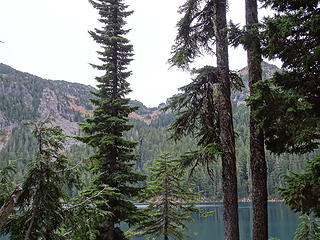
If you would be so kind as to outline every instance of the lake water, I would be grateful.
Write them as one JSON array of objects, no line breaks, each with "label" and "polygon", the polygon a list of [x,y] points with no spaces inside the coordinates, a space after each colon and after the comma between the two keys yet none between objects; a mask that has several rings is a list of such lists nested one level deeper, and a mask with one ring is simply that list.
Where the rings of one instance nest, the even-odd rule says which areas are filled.
[{"label": "lake water", "polygon": [[[215,210],[215,212],[212,216],[206,217],[202,217],[196,214],[192,215],[194,222],[189,224],[191,234],[195,240],[223,240],[223,207],[222,203],[212,203],[210,204],[206,204],[200,205],[201,208],[209,210]],[[285,204],[278,202],[268,203],[269,237],[274,237],[283,240],[293,240],[295,230],[299,224],[298,214],[293,213]],[[251,203],[239,203],[239,217],[240,239],[243,240],[251,240],[251,226],[252,222]],[[135,240],[143,240],[146,238],[140,237],[136,237]],[[0,237],[1,240],[7,239],[9,238]]]},{"label": "lake water", "polygon": [[[280,202],[270,202],[268,205],[269,238],[273,237],[282,240],[292,240],[294,237],[294,233],[299,224],[299,215],[293,212],[284,204]],[[202,217],[196,214],[192,215],[194,222],[189,224],[189,228],[191,231],[194,239],[199,240],[223,240],[223,207],[222,203],[213,203],[211,204],[206,204],[200,205],[200,207],[209,210],[215,210],[215,212],[212,216],[206,217]],[[240,240],[251,240],[251,226],[252,222],[251,203],[239,203],[239,218]],[[143,237],[138,237],[134,240],[143,240]]]}]

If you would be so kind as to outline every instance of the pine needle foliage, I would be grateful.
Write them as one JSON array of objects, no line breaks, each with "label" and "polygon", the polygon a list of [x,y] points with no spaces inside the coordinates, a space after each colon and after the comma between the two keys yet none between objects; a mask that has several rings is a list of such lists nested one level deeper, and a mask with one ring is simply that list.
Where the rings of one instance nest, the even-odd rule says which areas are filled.
[{"label": "pine needle foliage", "polygon": [[[320,52],[320,1],[266,0],[263,3],[277,11],[275,15],[266,19],[264,28],[261,35],[262,43],[262,53],[271,59],[279,58],[283,63],[281,72],[275,73],[271,79],[260,81],[255,85],[256,93],[250,96],[248,102],[254,109],[253,114],[259,122],[265,133],[265,142],[268,149],[275,153],[280,154],[285,152],[298,154],[311,152],[319,147],[320,141],[320,70],[319,66]],[[313,213],[319,216],[319,191],[319,156],[309,163],[307,173],[293,173],[285,178],[288,184],[287,188],[280,188],[280,193],[286,202],[293,210],[309,214]]]},{"label": "pine needle foliage", "polygon": [[124,28],[126,23],[125,18],[132,14],[132,11],[127,11],[127,6],[124,0],[89,0],[93,7],[98,10],[100,16],[99,21],[104,25],[99,29],[97,28],[93,31],[89,31],[92,38],[101,46],[102,50],[98,52],[101,65],[92,64],[93,67],[103,72],[102,76],[96,78],[99,84],[97,92],[93,92],[96,98],[90,99],[95,107],[92,117],[86,119],[85,123],[81,124],[82,129],[86,135],[78,138],[83,142],[97,149],[96,153],[90,157],[91,171],[94,176],[92,180],[92,185],[99,192],[107,185],[113,189],[113,193],[102,195],[105,200],[96,206],[103,211],[110,211],[111,215],[101,222],[98,229],[100,233],[98,239],[126,239],[119,227],[120,222],[124,221],[131,225],[136,224],[140,219],[137,209],[129,199],[137,195],[142,189],[136,185],[146,177],[133,171],[133,164],[137,157],[132,153],[137,143],[126,140],[123,136],[124,132],[129,130],[133,127],[128,124],[128,115],[137,109],[129,106],[129,99],[124,97],[130,92],[129,84],[126,79],[132,74],[127,68],[133,57],[133,47],[125,36],[129,31]]},{"label": "pine needle foliage", "polygon": [[214,10],[215,0],[188,0],[180,7],[178,12],[183,15],[177,24],[178,32],[175,40],[175,44],[173,45],[171,54],[172,56],[168,61],[173,65],[185,69],[189,69],[189,64],[193,62],[195,58],[201,56],[203,52],[210,53],[214,53],[215,36],[214,25]]},{"label": "pine needle foliage", "polygon": [[101,222],[104,222],[106,218],[110,217],[111,215],[110,211],[101,209],[100,206],[105,205],[108,200],[106,197],[110,195],[115,194],[114,190],[107,185],[105,185],[101,190],[94,187],[89,187],[85,190],[79,191],[79,196],[71,200],[67,205],[65,211],[67,216],[61,229],[61,235],[64,236],[64,239],[77,240],[86,239],[91,240],[95,240],[100,233],[98,229],[101,227]]},{"label": "pine needle foliage", "polygon": [[53,120],[49,117],[42,121],[37,121],[29,123],[33,130],[33,134],[37,140],[38,148],[35,158],[30,164],[28,173],[22,187],[23,192],[16,205],[18,209],[16,213],[11,217],[4,228],[5,232],[10,233],[10,239],[26,239],[63,239],[59,232],[60,227],[66,217],[64,209],[64,202],[67,202],[69,198],[67,190],[78,185],[78,176],[73,170],[74,168],[62,152],[64,147],[65,137],[62,132],[61,128],[57,126],[53,126]]},{"label": "pine needle foliage", "polygon": [[169,153],[164,153],[160,155],[160,159],[156,160],[155,166],[151,168],[152,180],[141,196],[141,201],[150,201],[147,208],[143,209],[143,213],[149,217],[143,221],[137,229],[138,233],[150,237],[147,239],[157,239],[161,238],[168,240],[170,236],[174,239],[184,239],[188,236],[182,232],[188,229],[185,223],[192,221],[191,213],[200,210],[193,205],[188,203],[197,201],[199,194],[191,192],[192,190],[182,185],[183,179],[183,175],[179,174],[179,163],[175,160],[170,159]]},{"label": "pine needle foliage", "polygon": [[299,212],[305,213],[309,215],[311,214],[315,214],[315,216],[320,217],[320,155],[312,161],[308,162],[307,171],[303,173],[293,173],[289,176],[285,177],[288,186],[285,188],[279,188],[279,192],[284,199],[284,202],[290,206],[294,211]]},{"label": "pine needle foliage", "polygon": [[4,205],[3,204],[7,199],[11,192],[14,188],[15,185],[13,181],[12,180],[12,175],[16,173],[16,169],[14,165],[12,164],[10,164],[6,166],[0,168],[0,194],[1,192],[0,199],[0,206]]},{"label": "pine needle foliage", "polygon": [[320,224],[319,219],[312,217],[305,214],[301,216],[300,217],[301,222],[299,226],[296,230],[294,240],[320,240]]},{"label": "pine needle foliage", "polygon": [[263,54],[267,57],[272,59],[279,58],[283,63],[283,72],[274,74],[272,79],[259,82],[256,86],[257,92],[249,98],[249,103],[256,109],[254,113],[255,117],[260,121],[265,133],[266,144],[267,148],[273,152],[278,153],[288,152],[293,153],[304,153],[309,152],[319,147],[320,133],[319,116],[320,110],[320,70],[319,66],[320,52],[320,14],[319,1],[297,1],[289,0],[277,1],[269,0],[263,2],[279,12],[273,17],[265,19],[265,28],[262,33],[262,40]]},{"label": "pine needle foliage", "polygon": [[[194,69],[191,73],[195,76],[190,84],[180,88],[181,94],[175,96],[170,99],[168,105],[163,109],[166,110],[171,109],[177,116],[176,121],[168,128],[171,133],[170,138],[176,141],[181,140],[183,136],[193,135],[197,140],[198,150],[185,153],[181,158],[181,167],[184,169],[190,169],[190,176],[191,178],[196,168],[200,166],[204,167],[210,176],[214,181],[212,173],[211,164],[215,162],[221,153],[219,111],[219,97],[217,73],[217,67],[206,66],[199,69]],[[234,90],[240,90],[243,86],[242,80],[239,77],[235,72],[230,71],[230,81]]]},{"label": "pine needle foliage", "polygon": [[[224,211],[224,233],[226,239],[239,239],[238,220],[237,189],[235,147],[235,142],[232,115],[232,109],[230,97],[231,94],[230,87],[228,51],[226,14],[227,10],[227,1],[223,0],[186,0],[184,5],[180,8],[180,12],[183,16],[178,23],[178,33],[172,50],[170,62],[172,66],[176,66],[183,69],[188,69],[190,64],[199,56],[203,53],[215,53],[216,55],[218,72],[217,77],[219,82],[218,86],[220,94],[219,103],[219,114],[221,146],[222,170],[224,202],[225,206]],[[213,52],[213,44],[215,44],[215,51]]]}]

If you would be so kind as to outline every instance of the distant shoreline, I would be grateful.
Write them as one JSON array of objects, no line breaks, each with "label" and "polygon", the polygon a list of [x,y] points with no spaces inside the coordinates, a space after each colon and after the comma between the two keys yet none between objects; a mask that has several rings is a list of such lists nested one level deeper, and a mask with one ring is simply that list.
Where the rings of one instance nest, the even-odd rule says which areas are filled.
[{"label": "distant shoreline", "polygon": [[[219,203],[223,203],[223,200],[201,200],[198,202],[193,203],[196,205],[199,204],[206,204]],[[241,199],[243,200],[239,200],[238,203],[250,203],[253,201],[250,199]],[[266,202],[270,203],[275,202],[283,202],[283,200],[281,199],[270,199]],[[135,203],[137,202],[133,203],[137,206],[141,205],[142,206],[150,204],[148,203],[150,202],[140,203]]]}]

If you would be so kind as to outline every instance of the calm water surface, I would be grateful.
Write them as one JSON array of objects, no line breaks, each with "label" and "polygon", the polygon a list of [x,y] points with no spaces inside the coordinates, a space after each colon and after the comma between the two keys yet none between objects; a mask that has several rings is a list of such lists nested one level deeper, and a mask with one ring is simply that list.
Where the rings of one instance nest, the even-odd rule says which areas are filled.
[{"label": "calm water surface", "polygon": [[[215,213],[211,216],[203,218],[200,215],[194,214],[192,216],[195,221],[189,224],[191,234],[195,240],[223,240],[223,207],[222,203],[214,203],[210,204],[206,204],[200,205],[201,208],[209,210],[215,210]],[[295,230],[299,224],[298,215],[289,210],[287,206],[282,203],[276,202],[276,203],[268,203],[269,237],[274,237],[283,240],[293,240]],[[239,216],[240,238],[242,240],[251,240],[251,226],[252,222],[251,203],[239,203]],[[142,237],[138,237],[134,240],[146,240]],[[1,240],[10,239],[7,237],[0,237]]]},{"label": "calm water surface", "polygon": [[[276,202],[268,203],[269,238],[274,237],[283,240],[293,240],[295,230],[299,224],[298,215],[291,211],[287,206],[282,203]],[[194,214],[192,216],[195,221],[189,224],[189,227],[195,240],[223,240],[223,207],[222,203],[213,203],[211,204],[206,204],[199,206],[208,210],[215,210],[215,212],[212,216],[206,217],[201,217],[200,215]],[[240,239],[243,240],[251,240],[251,226],[252,222],[251,203],[239,203],[239,217]],[[134,240],[143,240],[146,238],[138,237]]]}]

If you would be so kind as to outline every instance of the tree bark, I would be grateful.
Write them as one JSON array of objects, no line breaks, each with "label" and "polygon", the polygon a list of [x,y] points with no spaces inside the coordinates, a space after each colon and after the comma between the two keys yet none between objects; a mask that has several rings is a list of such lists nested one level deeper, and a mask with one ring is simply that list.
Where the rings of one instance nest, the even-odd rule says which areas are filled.
[{"label": "tree bark", "polygon": [[[259,129],[258,124],[254,119],[252,115],[253,110],[251,107],[250,116],[250,164],[252,180],[252,207],[253,215],[252,238],[254,240],[268,240],[268,224],[267,201],[267,167],[265,158],[264,143],[264,138],[263,131]],[[255,36],[251,41],[247,51],[248,66],[249,72],[249,84],[250,94],[254,94],[254,89],[253,84],[262,79],[262,70],[261,63],[262,63],[260,42],[258,36]],[[258,21],[257,0],[246,0],[246,24],[248,29],[257,28]]]},{"label": "tree bark", "polygon": [[235,149],[235,143],[233,123],[232,110],[230,95],[229,65],[228,58],[228,49],[227,34],[225,30],[227,26],[226,15],[226,0],[216,1],[216,13],[215,20],[216,48],[219,86],[220,90],[220,103],[219,116],[222,153],[222,170],[224,214],[224,240],[239,240],[238,212],[237,180]]},{"label": "tree bark", "polygon": [[102,231],[98,239],[107,240],[114,240],[115,238],[115,233],[114,222],[111,220],[106,220],[104,224],[103,229],[100,230]]},{"label": "tree bark", "polygon": [[13,210],[16,203],[21,195],[23,191],[21,187],[22,186],[17,186],[11,194],[9,200],[1,207],[0,212],[0,230],[5,223],[10,214]]}]

